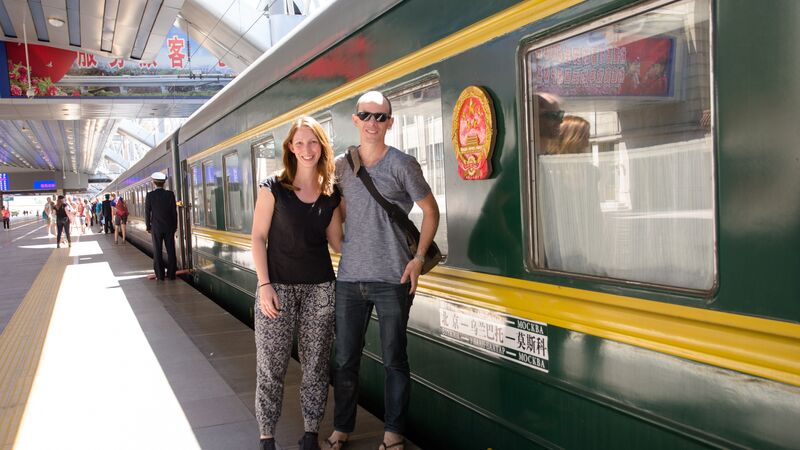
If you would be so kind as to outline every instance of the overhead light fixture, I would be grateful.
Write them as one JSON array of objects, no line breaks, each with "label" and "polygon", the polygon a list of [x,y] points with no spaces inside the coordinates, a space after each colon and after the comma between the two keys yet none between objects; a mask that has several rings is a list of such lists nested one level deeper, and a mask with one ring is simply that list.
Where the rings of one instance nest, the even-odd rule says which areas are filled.
[{"label": "overhead light fixture", "polygon": [[157,17],[163,4],[163,0],[147,0],[134,42],[131,53],[131,59],[141,60]]},{"label": "overhead light fixture", "polygon": [[119,5],[119,0],[105,0],[105,7],[103,19],[103,24],[101,36],[101,50],[107,52],[111,52],[115,31]]},{"label": "overhead light fixture", "polygon": [[48,22],[51,26],[56,27],[62,27],[65,23],[66,22],[62,19],[57,17],[48,17]]},{"label": "overhead light fixture", "polygon": [[81,47],[81,33],[80,4],[80,0],[66,0],[68,28],[69,40],[69,44],[72,46]]}]

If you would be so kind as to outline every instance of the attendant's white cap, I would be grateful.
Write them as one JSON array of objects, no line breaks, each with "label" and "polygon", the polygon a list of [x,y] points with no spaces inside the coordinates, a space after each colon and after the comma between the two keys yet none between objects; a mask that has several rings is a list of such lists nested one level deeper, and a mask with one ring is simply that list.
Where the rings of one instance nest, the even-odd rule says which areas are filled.
[{"label": "attendant's white cap", "polygon": [[151,175],[151,178],[156,181],[165,181],[167,177],[166,176],[164,173],[160,172],[156,172]]}]

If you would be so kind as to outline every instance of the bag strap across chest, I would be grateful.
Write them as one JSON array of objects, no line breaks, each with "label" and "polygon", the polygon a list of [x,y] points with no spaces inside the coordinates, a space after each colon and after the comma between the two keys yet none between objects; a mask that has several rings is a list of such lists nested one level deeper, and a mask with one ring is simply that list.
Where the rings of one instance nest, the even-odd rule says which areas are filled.
[{"label": "bag strap across chest", "polygon": [[346,158],[351,168],[364,185],[371,195],[387,213],[390,219],[397,224],[407,232],[416,233],[418,238],[419,232],[408,217],[406,213],[397,205],[386,200],[377,189],[371,177],[361,163],[360,160],[357,147],[351,145],[346,152]]}]

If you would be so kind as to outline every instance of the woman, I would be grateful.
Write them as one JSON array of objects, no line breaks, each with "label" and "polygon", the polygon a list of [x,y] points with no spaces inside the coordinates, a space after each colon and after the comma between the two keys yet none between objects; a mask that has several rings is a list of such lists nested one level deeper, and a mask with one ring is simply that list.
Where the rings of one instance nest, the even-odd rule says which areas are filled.
[{"label": "woman", "polygon": [[70,228],[70,221],[69,217],[70,213],[68,206],[63,195],[58,195],[54,209],[57,228],[57,248],[60,248],[61,242],[62,231],[65,233],[67,241],[69,247],[71,247]]},{"label": "woman", "polygon": [[305,433],[299,443],[301,449],[319,449],[317,435],[327,399],[330,350],[333,339],[334,305],[334,274],[328,249],[328,243],[338,253],[342,239],[342,221],[339,208],[340,195],[334,188],[334,162],[330,141],[319,123],[311,117],[303,116],[294,121],[283,144],[283,171],[260,184],[252,228],[252,254],[258,278],[256,298],[255,330],[257,364],[256,414],[260,428],[262,449],[275,449],[275,426],[280,415],[284,379],[291,351],[293,329],[298,329],[299,354],[303,375],[300,391]]},{"label": "woman", "polygon": [[64,200],[67,207],[67,212],[70,226],[78,228],[78,222],[76,218],[77,214],[77,208],[73,196],[67,195]]},{"label": "woman", "polygon": [[2,206],[2,214],[3,228],[6,229],[10,229],[10,210],[4,206],[3,208]]},{"label": "woman", "polygon": [[122,243],[125,243],[126,239],[126,226],[128,214],[128,208],[122,196],[117,198],[117,202],[114,208],[115,212],[114,219],[115,228],[114,229],[114,243],[118,245],[118,236],[121,231]]},{"label": "woman", "polygon": [[81,235],[85,235],[86,219],[86,212],[84,204],[82,200],[78,198],[75,199],[75,204],[77,208],[77,219],[79,222],[81,231]]},{"label": "woman", "polygon": [[574,154],[591,152],[590,143],[590,123],[581,117],[568,115],[563,117],[563,120],[560,126],[559,145],[557,154]]}]

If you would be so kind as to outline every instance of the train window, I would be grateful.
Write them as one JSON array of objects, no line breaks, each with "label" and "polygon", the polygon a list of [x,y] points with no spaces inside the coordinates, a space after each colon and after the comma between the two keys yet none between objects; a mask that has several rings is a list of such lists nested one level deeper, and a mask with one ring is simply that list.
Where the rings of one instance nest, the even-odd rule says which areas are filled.
[{"label": "train window", "polygon": [[202,206],[203,199],[202,194],[202,175],[200,166],[197,163],[190,166],[191,184],[191,192],[192,196],[191,201],[191,207],[192,223],[195,225],[201,225],[203,222],[203,212],[204,208]]},{"label": "train window", "polygon": [[329,138],[330,143],[333,148],[335,137],[335,130],[333,124],[333,119],[331,113],[326,113],[314,118],[320,123],[320,124],[326,133]]},{"label": "train window", "polygon": [[252,156],[254,163],[254,178],[256,182],[254,187],[257,191],[257,185],[264,181],[268,177],[282,168],[282,158],[277,150],[274,138],[271,135],[258,140],[251,145]]},{"label": "train window", "polygon": [[687,0],[656,7],[644,5],[603,22],[601,27],[588,26],[572,34],[536,43],[523,50],[528,141],[527,164],[528,189],[526,202],[535,220],[529,220],[529,264],[540,269],[702,291],[713,289],[716,274],[713,139],[711,108],[713,102],[709,0]]},{"label": "train window", "polygon": [[244,209],[244,202],[241,177],[238,154],[234,152],[224,156],[223,160],[225,176],[226,214],[226,225],[228,230],[241,230],[243,225]]},{"label": "train window", "polygon": [[139,207],[137,211],[140,217],[144,218],[145,206],[145,202],[146,196],[144,190],[144,185],[137,187],[137,195],[140,201],[140,203]]},{"label": "train window", "polygon": [[[440,211],[440,221],[435,240],[444,255],[448,251],[444,159],[444,151],[442,121],[441,90],[438,79],[426,79],[428,80],[389,94],[393,109],[394,125],[386,134],[386,143],[416,157],[422,169],[424,177],[430,186],[437,201]],[[422,210],[415,204],[409,216],[419,228],[421,226]]]},{"label": "train window", "polygon": [[202,164],[203,170],[203,182],[204,204],[204,213],[206,221],[206,226],[211,227],[216,227],[216,214],[217,210],[216,203],[218,195],[217,194],[217,188],[216,169],[214,163],[211,161],[207,161]]}]

